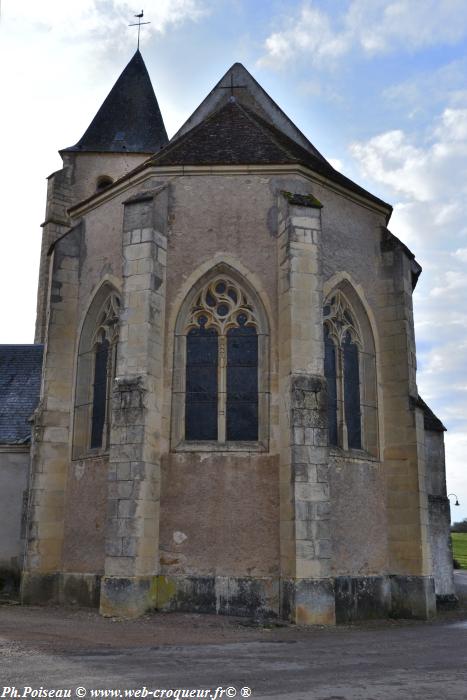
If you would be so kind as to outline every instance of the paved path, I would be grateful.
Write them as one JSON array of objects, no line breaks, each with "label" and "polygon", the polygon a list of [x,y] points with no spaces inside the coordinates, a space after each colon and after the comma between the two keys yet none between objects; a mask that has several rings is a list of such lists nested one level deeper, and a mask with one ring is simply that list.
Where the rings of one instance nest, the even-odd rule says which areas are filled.
[{"label": "paved path", "polygon": [[456,613],[434,623],[384,622],[357,626],[306,630],[291,626],[270,629],[243,626],[239,620],[196,615],[152,615],[139,621],[119,622],[99,618],[94,612],[36,608],[0,607],[0,698],[3,686],[16,686],[21,695],[23,687],[71,688],[74,699],[76,687],[86,687],[88,699],[92,689],[114,689],[122,692],[126,689],[213,688],[232,686],[240,699],[243,687],[252,688],[252,698],[258,697],[288,700],[386,700],[401,699],[446,700],[467,698],[467,621]]}]

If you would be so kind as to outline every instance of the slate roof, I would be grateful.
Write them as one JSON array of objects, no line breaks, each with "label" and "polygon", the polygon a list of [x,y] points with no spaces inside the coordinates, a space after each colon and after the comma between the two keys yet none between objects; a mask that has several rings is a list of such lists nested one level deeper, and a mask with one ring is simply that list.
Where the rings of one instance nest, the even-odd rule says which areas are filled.
[{"label": "slate roof", "polygon": [[392,209],[389,205],[373,195],[337,171],[322,157],[315,156],[285,134],[234,98],[230,98],[228,102],[212,113],[202,122],[171,142],[161,151],[144,163],[160,166],[189,165],[244,165],[301,164],[348,189],[387,208]]},{"label": "slate roof", "polygon": [[31,426],[28,421],[39,402],[43,349],[43,345],[0,345],[0,444],[26,444],[30,442],[31,434]]},{"label": "slate roof", "polygon": [[168,138],[156,97],[141,53],[137,50],[115,84],[86,131],[76,145],[62,150],[61,152],[128,152],[155,153],[168,142]]},{"label": "slate roof", "polygon": [[299,144],[316,156],[324,160],[324,157],[292,121],[282,109],[258,82],[242,63],[235,62],[226,72],[195,110],[174,135],[173,139],[177,139],[189,131],[222,105],[229,97],[229,93],[237,98],[243,105],[259,114],[264,119],[274,125]]},{"label": "slate roof", "polygon": [[424,418],[424,426],[425,430],[431,431],[442,432],[447,430],[440,420],[423,400],[419,395],[417,401],[417,406],[423,410]]}]

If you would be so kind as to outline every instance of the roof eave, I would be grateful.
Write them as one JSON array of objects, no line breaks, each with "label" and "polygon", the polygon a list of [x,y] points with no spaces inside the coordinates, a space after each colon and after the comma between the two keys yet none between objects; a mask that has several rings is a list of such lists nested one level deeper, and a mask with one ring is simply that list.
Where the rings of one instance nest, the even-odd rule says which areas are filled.
[{"label": "roof eave", "polygon": [[116,181],[102,192],[96,193],[76,204],[67,211],[72,219],[78,218],[95,208],[125,192],[128,188],[137,185],[155,174],[170,177],[183,175],[228,174],[261,174],[265,173],[274,174],[294,173],[306,176],[311,180],[325,185],[341,195],[353,200],[360,204],[383,214],[388,219],[392,212],[392,207],[386,203],[365,192],[357,193],[333,181],[314,171],[310,167],[299,163],[283,165],[256,165],[252,164],[246,165],[183,165],[159,166],[150,161],[146,161]]}]

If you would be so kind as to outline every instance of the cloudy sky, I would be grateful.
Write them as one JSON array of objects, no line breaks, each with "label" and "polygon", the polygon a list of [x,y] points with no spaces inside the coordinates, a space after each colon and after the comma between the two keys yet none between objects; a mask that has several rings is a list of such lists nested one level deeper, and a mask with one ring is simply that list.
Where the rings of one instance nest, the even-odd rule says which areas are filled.
[{"label": "cloudy sky", "polygon": [[[452,510],[456,519],[467,516],[467,169],[467,0],[145,0],[145,15],[152,23],[143,29],[141,50],[153,81],[169,134],[173,134],[232,63],[240,60],[334,166],[395,207],[390,227],[415,253],[424,270],[415,294],[419,391],[447,426],[448,489],[459,496],[462,506]],[[76,143],[135,49],[135,30],[126,27],[141,7],[122,0],[0,0],[0,91],[0,172],[1,222],[0,291],[3,302],[0,342],[27,343],[33,340],[37,272],[47,175],[62,165],[56,150]]]}]

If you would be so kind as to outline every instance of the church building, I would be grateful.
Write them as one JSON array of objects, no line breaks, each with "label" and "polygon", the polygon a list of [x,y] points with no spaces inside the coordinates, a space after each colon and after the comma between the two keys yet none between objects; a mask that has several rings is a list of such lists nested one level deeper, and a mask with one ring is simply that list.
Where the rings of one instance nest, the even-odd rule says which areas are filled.
[{"label": "church building", "polygon": [[[22,602],[97,606],[103,615],[133,617],[152,609],[280,618],[301,624],[331,624],[372,617],[398,616],[427,618],[454,596],[445,477],[443,426],[418,395],[412,297],[421,269],[412,252],[388,229],[392,207],[336,171],[239,62],[232,66],[170,141],[141,53],[137,50],[78,143],[60,151],[64,167],[49,177],[40,267],[35,345],[21,351],[26,360],[43,357],[30,431],[22,443],[30,467],[27,486],[17,486],[18,533],[23,520],[23,538],[10,539],[22,576]],[[12,395],[12,414],[19,389],[7,372],[15,346],[0,349],[0,390]],[[0,444],[0,484],[17,436]],[[0,531],[0,571],[9,566]]]}]

